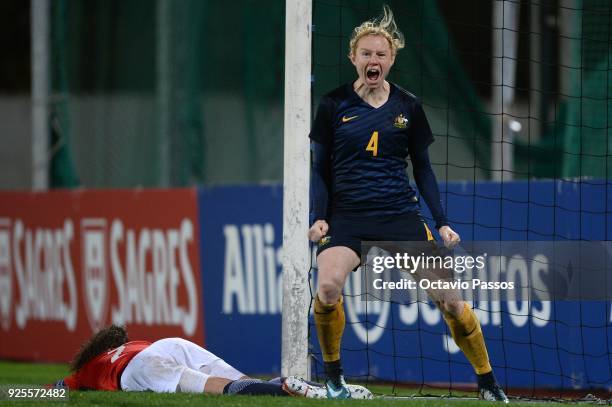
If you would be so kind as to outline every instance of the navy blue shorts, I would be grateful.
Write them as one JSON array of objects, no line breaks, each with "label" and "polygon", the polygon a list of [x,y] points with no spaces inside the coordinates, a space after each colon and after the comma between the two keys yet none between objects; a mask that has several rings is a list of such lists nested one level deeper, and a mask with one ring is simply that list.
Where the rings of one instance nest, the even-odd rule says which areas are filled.
[{"label": "navy blue shorts", "polygon": [[329,221],[329,231],[318,243],[317,255],[330,247],[343,246],[352,249],[361,259],[361,247],[362,241],[420,241],[424,242],[436,240],[419,212],[390,216],[368,217],[359,217],[343,215],[333,215]]}]

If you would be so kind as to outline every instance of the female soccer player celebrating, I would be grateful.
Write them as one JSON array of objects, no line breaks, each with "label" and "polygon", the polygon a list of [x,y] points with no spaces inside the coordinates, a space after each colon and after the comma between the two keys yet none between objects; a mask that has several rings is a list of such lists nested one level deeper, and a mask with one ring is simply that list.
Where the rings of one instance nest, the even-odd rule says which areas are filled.
[{"label": "female soccer player celebrating", "polygon": [[[342,291],[348,273],[360,265],[361,241],[425,241],[434,239],[420,214],[415,190],[409,184],[406,159],[409,153],[413,167],[413,174],[419,191],[433,214],[439,234],[447,246],[452,247],[461,239],[450,227],[441,204],[436,178],[429,161],[428,148],[434,139],[420,101],[413,95],[386,80],[398,51],[404,47],[404,38],[395,23],[391,9],[385,5],[382,18],[363,23],[355,28],[349,46],[349,57],[357,72],[357,79],[330,92],[321,99],[310,136],[313,155],[312,186],[313,201],[310,240],[319,244],[317,258],[319,273],[314,309],[316,327],[325,365],[328,398],[350,398],[343,376],[340,358],[340,344],[345,324]],[[472,365],[478,377],[480,398],[507,402],[507,398],[493,376],[479,322],[473,310],[465,303],[460,301],[437,301],[455,341]]]}]

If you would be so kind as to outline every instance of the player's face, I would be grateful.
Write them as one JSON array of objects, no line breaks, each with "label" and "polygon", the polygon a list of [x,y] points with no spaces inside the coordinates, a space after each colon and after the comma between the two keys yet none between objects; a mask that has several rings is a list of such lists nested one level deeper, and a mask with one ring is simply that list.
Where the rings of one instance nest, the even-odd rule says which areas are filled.
[{"label": "player's face", "polygon": [[395,56],[392,52],[389,42],[383,35],[366,35],[360,39],[357,43],[355,51],[351,56],[351,60],[356,69],[360,79],[364,83],[370,88],[376,88],[381,87],[394,62]]}]

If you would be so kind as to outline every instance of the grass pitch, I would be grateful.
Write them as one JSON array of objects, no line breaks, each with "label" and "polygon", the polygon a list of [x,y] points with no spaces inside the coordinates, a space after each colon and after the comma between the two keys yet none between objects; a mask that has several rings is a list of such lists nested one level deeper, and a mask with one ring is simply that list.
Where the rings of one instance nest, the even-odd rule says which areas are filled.
[{"label": "grass pitch", "polygon": [[[4,399],[0,400],[0,406],[9,405],[22,406],[36,404],[43,404],[55,406],[81,406],[100,405],[145,406],[149,407],[160,406],[177,406],[184,407],[188,404],[196,404],[200,406],[233,406],[256,407],[307,406],[385,406],[450,406],[454,407],[500,405],[476,400],[463,400],[459,398],[447,399],[443,398],[435,399],[408,399],[402,398],[390,399],[378,397],[374,400],[320,400],[296,398],[237,396],[220,396],[200,394],[168,394],[113,392],[75,392],[70,392],[70,401],[62,401],[44,400],[40,401],[10,400]],[[34,386],[51,383],[67,375],[68,369],[66,365],[5,362],[0,362],[0,384],[3,388],[27,385]],[[379,386],[373,385],[368,387],[377,395],[387,394],[392,396],[392,388],[388,386]],[[401,389],[395,395],[404,397],[416,394],[417,390]],[[512,406],[533,406],[534,402],[520,402],[512,401]],[[567,405],[562,403],[546,403],[546,405],[561,406]],[[465,394],[473,397],[475,394]]]}]

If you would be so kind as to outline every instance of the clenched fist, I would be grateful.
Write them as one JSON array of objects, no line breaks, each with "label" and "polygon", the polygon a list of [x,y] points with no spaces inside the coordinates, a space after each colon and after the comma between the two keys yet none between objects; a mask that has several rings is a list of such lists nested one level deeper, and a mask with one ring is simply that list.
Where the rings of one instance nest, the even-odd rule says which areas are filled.
[{"label": "clenched fist", "polygon": [[324,220],[316,220],[309,230],[308,235],[309,240],[315,243],[319,242],[323,236],[327,234],[329,227],[328,223]]}]

